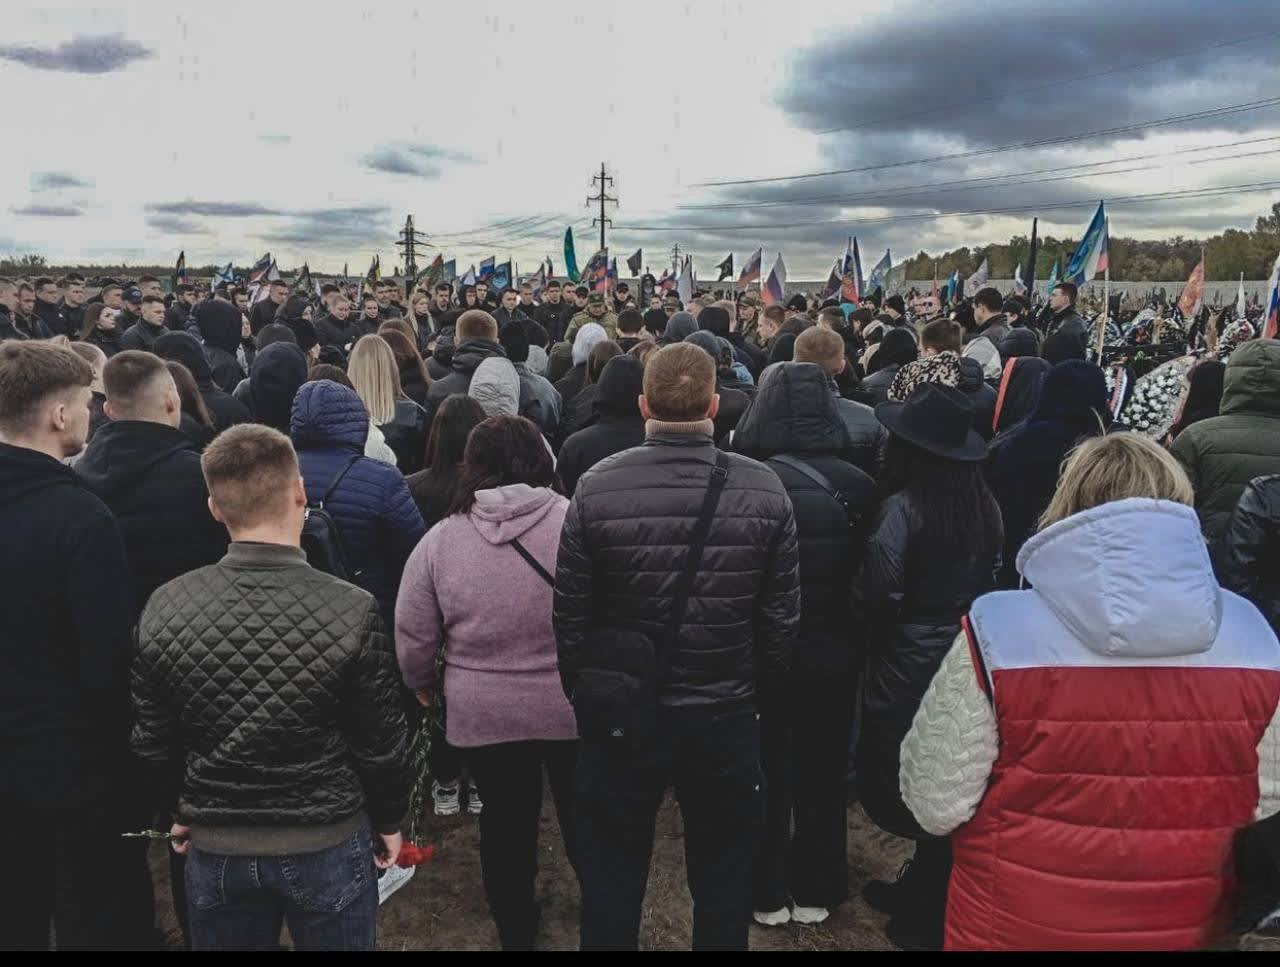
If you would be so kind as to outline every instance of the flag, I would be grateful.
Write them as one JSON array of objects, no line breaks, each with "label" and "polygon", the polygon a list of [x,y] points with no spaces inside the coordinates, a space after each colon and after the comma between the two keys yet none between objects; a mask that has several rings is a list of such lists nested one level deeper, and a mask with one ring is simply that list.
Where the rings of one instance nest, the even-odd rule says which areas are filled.
[{"label": "flag", "polygon": [[248,281],[252,284],[256,284],[260,282],[265,278],[273,263],[270,253],[265,253],[251,268],[249,272]]},{"label": "flag", "polygon": [[608,289],[608,257],[606,251],[601,251],[593,255],[581,274],[581,281],[592,292],[598,291],[602,292]]},{"label": "flag", "polygon": [[853,275],[856,285],[857,298],[844,300],[856,302],[860,300],[861,294],[864,290],[864,280],[858,244],[856,237],[849,237],[842,272],[843,276]]},{"label": "flag", "polygon": [[967,279],[964,285],[963,292],[965,296],[970,297],[976,294],[978,290],[986,284],[989,278],[989,260],[985,258],[976,272]]},{"label": "flag", "polygon": [[1205,266],[1203,255],[1192,271],[1188,281],[1181,294],[1178,306],[1184,320],[1191,320],[1198,311],[1203,297]]},{"label": "flag", "polygon": [[1261,335],[1265,338],[1275,338],[1280,327],[1280,256],[1278,256],[1271,274],[1268,288],[1268,292],[1261,321]]},{"label": "flag", "polygon": [[607,271],[607,289],[611,291],[615,290],[617,286],[618,276],[616,257],[609,260]]},{"label": "flag", "polygon": [[[512,285],[512,264],[509,260],[502,264],[490,267],[488,278],[491,288],[500,293]],[[484,263],[481,263],[481,279],[485,279],[484,270]]]},{"label": "flag", "polygon": [[442,271],[442,281],[452,283],[457,279],[456,263],[456,259],[451,259],[444,263]]},{"label": "flag", "polygon": [[183,249],[178,257],[175,268],[175,279],[176,283],[181,284],[187,283],[188,279],[185,258],[185,252]]},{"label": "flag", "polygon": [[1046,284],[1046,293],[1051,293],[1054,287],[1061,281],[1060,276],[1060,260],[1055,260],[1054,264],[1051,270],[1050,276]]},{"label": "flag", "polygon": [[485,281],[495,274],[496,268],[495,264],[496,258],[494,255],[480,261],[479,270],[478,281]]},{"label": "flag", "polygon": [[1243,285],[1243,277],[1244,273],[1242,272],[1240,278],[1236,304],[1236,319],[1244,319],[1246,315],[1246,300],[1245,291]]},{"label": "flag", "polygon": [[820,299],[824,301],[836,295],[841,289],[842,280],[840,272],[841,264],[841,259],[836,259],[830,272],[828,278],[820,295]]},{"label": "flag", "polygon": [[955,269],[949,278],[946,289],[946,303],[954,303],[957,290],[960,288],[960,275],[958,269]]},{"label": "flag", "polygon": [[567,278],[574,284],[579,283],[581,276],[578,270],[572,228],[570,227],[566,229],[563,247]]},{"label": "flag", "polygon": [[779,253],[766,281],[761,290],[761,296],[766,305],[781,304],[785,297],[786,270],[781,253]]},{"label": "flag", "polygon": [[228,262],[223,268],[216,270],[212,282],[212,288],[222,284],[231,285],[234,281],[234,272],[232,263]]},{"label": "flag", "polygon": [[429,290],[441,280],[445,265],[442,254],[437,254],[430,264],[418,275],[411,288],[415,287],[420,284]]},{"label": "flag", "polygon": [[1109,264],[1107,224],[1104,201],[1100,203],[1076,251],[1073,255],[1063,275],[1063,280],[1079,286],[1091,281],[1098,273],[1106,270]]},{"label": "flag", "polygon": [[1027,292],[1027,288],[1022,279],[1023,266],[1020,264],[1015,267],[1015,274],[1013,282],[1013,290],[1015,294],[1023,295]]},{"label": "flag", "polygon": [[554,269],[551,257],[548,255],[545,259],[545,276],[547,280],[549,280],[554,277]]},{"label": "flag", "polygon": [[733,255],[731,251],[722,262],[717,265],[718,275],[717,282],[732,278],[734,272]]},{"label": "flag", "polygon": [[476,282],[476,273],[475,266],[472,265],[462,280],[461,284],[464,286],[474,286]]},{"label": "flag", "polygon": [[643,266],[642,255],[642,249],[637,249],[635,253],[625,261],[629,271],[633,277],[638,277]]},{"label": "flag", "polygon": [[1037,231],[1038,227],[1038,218],[1034,218],[1030,244],[1030,249],[1025,271],[1020,275],[1024,292],[1035,292],[1035,279],[1038,249]]},{"label": "flag", "polygon": [[530,280],[533,288],[533,293],[536,298],[546,287],[547,277],[547,268],[546,263],[543,263],[537,272],[533,274]]},{"label": "flag", "polygon": [[867,291],[871,291],[877,288],[884,290],[887,286],[887,278],[892,269],[890,250],[886,249],[884,256],[880,259],[872,269],[866,283]]},{"label": "flag", "polygon": [[740,290],[747,288],[751,283],[760,281],[761,274],[762,249],[758,248],[749,258],[748,262],[744,267],[735,287]]},{"label": "flag", "polygon": [[304,261],[304,265],[299,273],[294,286],[294,291],[302,293],[309,297],[314,292],[315,287],[311,277],[308,264]]},{"label": "flag", "polygon": [[684,264],[676,284],[676,292],[681,302],[687,305],[693,297],[693,273],[691,257],[686,257]]}]

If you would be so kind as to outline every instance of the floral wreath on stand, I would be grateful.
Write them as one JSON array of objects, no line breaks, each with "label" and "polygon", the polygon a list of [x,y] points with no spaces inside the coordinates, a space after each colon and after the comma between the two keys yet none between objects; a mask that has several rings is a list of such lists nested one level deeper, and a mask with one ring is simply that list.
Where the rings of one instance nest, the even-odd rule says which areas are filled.
[{"label": "floral wreath on stand", "polygon": [[1180,403],[1189,386],[1187,376],[1198,358],[1194,355],[1185,355],[1162,364],[1141,378],[1134,384],[1131,396],[1125,404],[1119,418],[1122,424],[1137,432],[1159,439],[1168,433],[1176,418]]}]

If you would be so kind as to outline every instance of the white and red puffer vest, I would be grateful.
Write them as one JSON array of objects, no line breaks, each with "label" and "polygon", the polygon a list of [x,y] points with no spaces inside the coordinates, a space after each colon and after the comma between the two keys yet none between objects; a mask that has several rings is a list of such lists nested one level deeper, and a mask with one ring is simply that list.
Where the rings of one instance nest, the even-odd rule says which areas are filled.
[{"label": "white and red puffer vest", "polygon": [[1230,889],[1233,834],[1253,821],[1259,802],[1258,745],[1280,702],[1280,645],[1254,606],[1216,585],[1194,511],[1170,502],[1134,499],[1077,514],[1033,537],[1019,556],[1019,569],[1036,590],[992,594],[975,601],[967,625],[976,668],[995,710],[1000,750],[985,794],[972,820],[953,833],[954,864],[947,906],[946,949],[1183,949],[1204,946],[1220,928]]}]

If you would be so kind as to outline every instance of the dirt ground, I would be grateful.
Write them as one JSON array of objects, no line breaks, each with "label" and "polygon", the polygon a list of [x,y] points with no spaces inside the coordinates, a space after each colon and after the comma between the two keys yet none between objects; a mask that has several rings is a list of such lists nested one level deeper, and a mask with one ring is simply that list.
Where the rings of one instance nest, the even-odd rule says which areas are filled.
[{"label": "dirt ground", "polygon": [[[434,818],[425,840],[438,843],[438,855],[380,908],[378,947],[385,950],[497,950],[499,945],[481,885],[477,820],[464,816],[447,819]],[[848,811],[850,900],[820,926],[752,927],[750,943],[754,950],[895,950],[883,933],[885,916],[870,908],[859,895],[867,879],[891,877],[911,850],[909,843],[878,830],[856,804]],[[676,804],[669,798],[660,810],[652,868],[643,912],[640,943],[644,950],[688,950],[691,936],[690,898],[685,879],[681,820]],[[576,884],[566,859],[548,794],[543,816],[540,844],[543,857],[537,892],[543,909],[539,949],[559,951],[578,948],[578,900]],[[169,946],[180,948],[180,937],[172,909],[163,844],[154,844],[151,857],[161,924]],[[1241,939],[1239,949],[1280,951],[1280,939],[1251,935]]]}]

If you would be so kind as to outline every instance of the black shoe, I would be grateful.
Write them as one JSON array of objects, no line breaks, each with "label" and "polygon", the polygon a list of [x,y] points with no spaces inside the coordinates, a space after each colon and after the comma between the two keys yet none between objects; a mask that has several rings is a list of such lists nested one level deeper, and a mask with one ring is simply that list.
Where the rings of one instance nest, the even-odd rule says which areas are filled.
[{"label": "black shoe", "polygon": [[902,881],[912,861],[908,859],[903,863],[893,881],[877,880],[872,880],[865,883],[861,896],[874,910],[891,915],[895,913],[901,901],[902,894],[901,887]]}]

